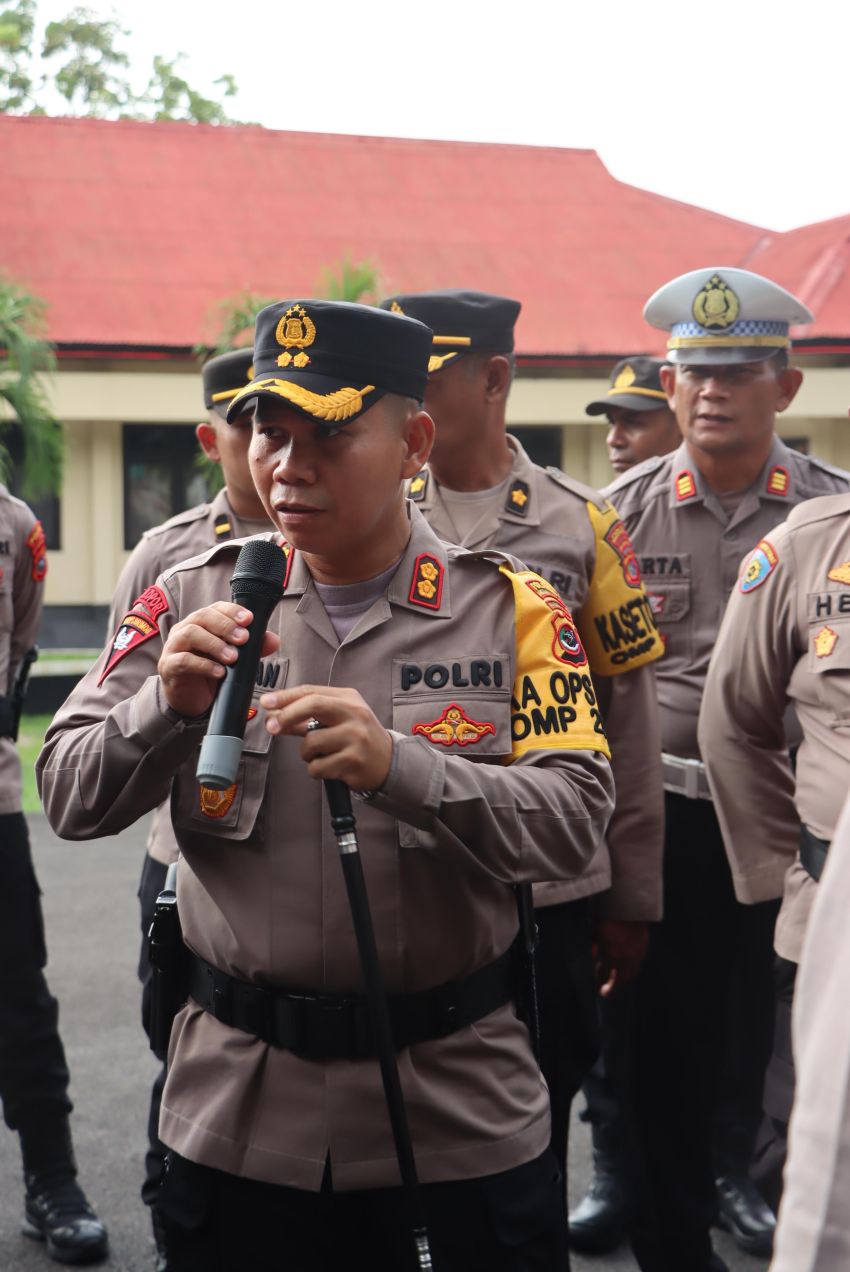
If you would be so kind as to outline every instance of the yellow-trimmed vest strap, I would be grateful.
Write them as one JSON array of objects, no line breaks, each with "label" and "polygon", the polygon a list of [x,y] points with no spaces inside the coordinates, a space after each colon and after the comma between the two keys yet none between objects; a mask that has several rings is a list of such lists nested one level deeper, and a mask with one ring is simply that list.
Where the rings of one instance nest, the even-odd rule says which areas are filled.
[{"label": "yellow-trimmed vest strap", "polygon": [[664,646],[658,631],[649,601],[642,584],[638,562],[626,528],[610,502],[601,510],[589,501],[586,507],[596,540],[596,560],[583,613],[583,633],[591,668],[594,674],[613,676],[656,660],[664,654]]},{"label": "yellow-trimmed vest strap", "polygon": [[516,647],[516,667],[511,708],[512,762],[527,752],[543,749],[593,750],[610,756],[585,651],[574,622],[563,600],[551,585],[532,571],[515,572],[503,564],[499,571],[510,580],[514,592]]}]

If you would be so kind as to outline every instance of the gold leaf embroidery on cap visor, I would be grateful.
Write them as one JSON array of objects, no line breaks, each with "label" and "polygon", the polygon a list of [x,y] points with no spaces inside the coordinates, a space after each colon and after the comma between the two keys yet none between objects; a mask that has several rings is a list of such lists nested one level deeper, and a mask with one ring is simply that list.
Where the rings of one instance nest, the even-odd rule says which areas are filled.
[{"label": "gold leaf embroidery on cap visor", "polygon": [[363,408],[363,397],[376,389],[372,384],[361,388],[345,387],[324,395],[313,392],[298,384],[285,380],[270,378],[256,381],[241,391],[246,398],[259,391],[270,392],[282,397],[300,409],[317,418],[333,422],[342,422],[359,413]]}]

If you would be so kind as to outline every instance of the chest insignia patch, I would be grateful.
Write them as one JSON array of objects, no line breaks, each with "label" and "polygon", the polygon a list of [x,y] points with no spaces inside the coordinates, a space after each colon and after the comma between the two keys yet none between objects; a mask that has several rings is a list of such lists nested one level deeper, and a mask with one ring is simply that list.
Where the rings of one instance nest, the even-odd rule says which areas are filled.
[{"label": "chest insignia patch", "polygon": [[34,581],[43,582],[47,572],[46,537],[41,522],[36,521],[25,541],[32,558],[31,576]]},{"label": "chest insignia patch", "polygon": [[432,743],[446,746],[457,745],[462,747],[477,743],[486,735],[496,735],[495,726],[490,722],[478,722],[471,719],[459,705],[453,703],[446,707],[438,719],[431,722],[419,722],[414,724],[412,734],[425,736]]},{"label": "chest insignia patch", "polygon": [[204,786],[199,787],[199,799],[200,809],[204,816],[215,819],[219,819],[225,816],[232,806],[237,790],[237,784],[235,783],[224,790],[217,790]]},{"label": "chest insignia patch", "polygon": [[412,580],[408,598],[411,603],[433,610],[439,610],[441,603],[444,569],[438,558],[426,553],[418,555],[414,565]]},{"label": "chest insignia patch", "polygon": [[835,581],[846,585],[850,584],[850,560],[830,569],[827,576],[829,580]]},{"label": "chest insignia patch", "polygon": [[530,489],[527,483],[516,479],[511,485],[508,494],[505,507],[506,511],[518,516],[525,517],[528,511],[530,496]]},{"label": "chest insignia patch", "polygon": [[697,493],[696,483],[693,475],[689,470],[684,470],[677,474],[675,480],[675,489],[677,501],[681,502],[691,498]]},{"label": "chest insignia patch", "polygon": [[790,482],[788,471],[783,466],[774,466],[770,471],[768,475],[766,488],[767,493],[782,496],[787,496]]},{"label": "chest insignia patch", "polygon": [[604,536],[605,540],[620,559],[622,566],[624,580],[629,587],[637,588],[641,587],[641,575],[635,552],[628,533],[622,521],[616,520]]},{"label": "chest insignia patch", "polygon": [[762,585],[773,571],[778,563],[779,558],[774,549],[768,540],[762,539],[746,560],[739,579],[739,589],[742,593],[747,594]]},{"label": "chest insignia patch", "polygon": [[815,651],[818,658],[828,657],[832,652],[838,640],[838,633],[828,626],[824,626],[815,634],[814,639]]},{"label": "chest insignia patch", "polygon": [[123,618],[113,639],[112,648],[105,667],[98,681],[98,688],[102,685],[107,676],[124,657],[144,643],[159,634],[159,618],[168,608],[168,599],[160,588],[152,586],[145,590],[135,602],[131,610]]}]

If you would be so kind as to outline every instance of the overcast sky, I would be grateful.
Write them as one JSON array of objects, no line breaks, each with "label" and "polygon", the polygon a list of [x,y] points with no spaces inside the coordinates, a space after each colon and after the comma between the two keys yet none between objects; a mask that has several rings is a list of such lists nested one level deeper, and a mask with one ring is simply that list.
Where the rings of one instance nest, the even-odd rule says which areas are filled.
[{"label": "overcast sky", "polygon": [[[234,75],[241,91],[228,108],[235,117],[279,129],[593,148],[619,180],[776,230],[850,213],[850,71],[850,5],[819,0],[714,0],[710,3],[610,0],[458,0],[416,5],[397,0],[207,0],[201,4],[170,0],[89,0],[88,7],[104,16],[115,15],[132,34],[123,44],[131,56],[137,89],[146,82],[153,54],[187,53],[186,78],[204,90],[224,71]],[[67,15],[75,0],[38,0],[40,23]]]}]

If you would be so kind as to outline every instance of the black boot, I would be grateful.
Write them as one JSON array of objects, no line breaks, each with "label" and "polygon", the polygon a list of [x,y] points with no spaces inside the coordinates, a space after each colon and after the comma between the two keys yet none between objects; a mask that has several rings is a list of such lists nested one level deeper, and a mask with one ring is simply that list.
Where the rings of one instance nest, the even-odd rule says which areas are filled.
[{"label": "black boot", "polygon": [[716,1180],[719,1226],[729,1231],[737,1245],[743,1250],[754,1255],[769,1256],[772,1250],[776,1219],[756,1187],[746,1175],[723,1175]]},{"label": "black boot", "polygon": [[586,1194],[569,1216],[569,1245],[573,1250],[591,1253],[603,1253],[614,1249],[624,1240],[628,1227],[630,1207],[629,1191],[618,1155],[604,1150],[595,1143],[593,1154],[593,1177]]},{"label": "black boot", "polygon": [[151,1218],[157,1257],[155,1268],[155,1272],[169,1272],[169,1254],[167,1234],[161,1217],[155,1208],[151,1208]]},{"label": "black boot", "polygon": [[55,1261],[69,1265],[84,1265],[102,1261],[108,1253],[107,1233],[76,1181],[76,1166],[67,1118],[63,1114],[20,1130],[26,1192],[23,1233],[32,1238],[45,1241],[48,1254]]}]

